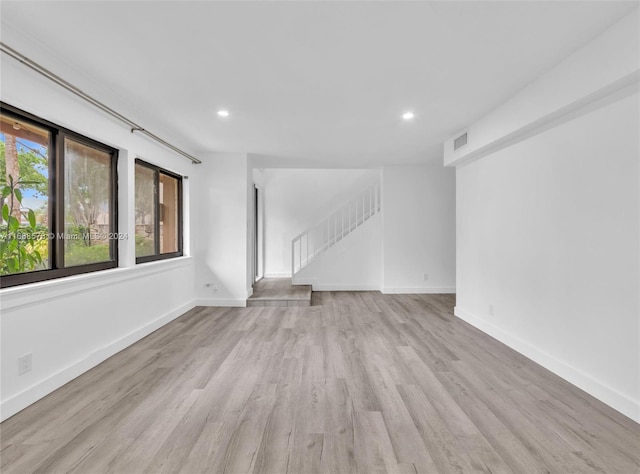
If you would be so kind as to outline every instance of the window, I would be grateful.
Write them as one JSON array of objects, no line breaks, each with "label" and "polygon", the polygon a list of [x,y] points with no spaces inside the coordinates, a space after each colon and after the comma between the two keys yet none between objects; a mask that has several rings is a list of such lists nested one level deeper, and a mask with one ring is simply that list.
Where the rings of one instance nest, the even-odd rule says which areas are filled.
[{"label": "window", "polygon": [[140,263],[173,257],[182,256],[182,177],[140,160],[136,160],[135,171],[135,217],[136,229],[135,233],[136,263]]},{"label": "window", "polygon": [[117,176],[116,172],[117,150],[4,104],[0,102],[0,178],[2,218],[0,222],[0,287],[6,287],[117,267],[117,225],[116,218]]}]

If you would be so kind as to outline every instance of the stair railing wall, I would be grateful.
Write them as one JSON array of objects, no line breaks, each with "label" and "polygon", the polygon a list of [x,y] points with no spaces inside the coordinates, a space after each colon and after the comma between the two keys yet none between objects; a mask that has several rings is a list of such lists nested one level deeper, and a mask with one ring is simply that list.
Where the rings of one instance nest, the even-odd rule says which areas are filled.
[{"label": "stair railing wall", "polygon": [[296,236],[292,241],[291,247],[292,257],[292,277],[309,264],[314,259],[340,241],[374,215],[380,211],[380,183],[376,182],[366,188],[342,206],[318,223]]}]

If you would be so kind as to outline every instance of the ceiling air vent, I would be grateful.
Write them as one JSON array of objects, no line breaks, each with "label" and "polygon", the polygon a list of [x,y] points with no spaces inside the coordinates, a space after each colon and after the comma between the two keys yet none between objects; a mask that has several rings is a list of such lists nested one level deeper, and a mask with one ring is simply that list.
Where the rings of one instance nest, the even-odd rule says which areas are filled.
[{"label": "ceiling air vent", "polygon": [[456,150],[467,144],[467,133],[465,133],[455,139],[454,140],[454,150]]}]

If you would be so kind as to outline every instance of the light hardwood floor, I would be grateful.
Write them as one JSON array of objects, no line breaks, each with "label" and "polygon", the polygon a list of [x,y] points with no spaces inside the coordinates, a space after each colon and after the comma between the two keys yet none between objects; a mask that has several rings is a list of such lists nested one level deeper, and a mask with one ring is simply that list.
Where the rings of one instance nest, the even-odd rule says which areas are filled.
[{"label": "light hardwood floor", "polygon": [[632,474],[639,471],[640,426],[453,316],[454,297],[447,295],[382,295],[376,292],[314,293],[314,306],[285,308],[196,308],[1,424],[1,472],[154,473],[162,472],[209,473],[379,473],[540,472],[571,473],[587,472]]}]

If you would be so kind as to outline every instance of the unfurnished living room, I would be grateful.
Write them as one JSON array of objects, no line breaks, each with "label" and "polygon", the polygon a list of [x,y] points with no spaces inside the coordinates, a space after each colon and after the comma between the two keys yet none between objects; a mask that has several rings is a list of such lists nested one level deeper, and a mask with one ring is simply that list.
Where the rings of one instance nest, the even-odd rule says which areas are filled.
[{"label": "unfurnished living room", "polygon": [[0,473],[269,473],[274,474],[369,473],[640,473],[640,3],[636,1],[4,1],[0,2],[0,208],[0,421]]}]

